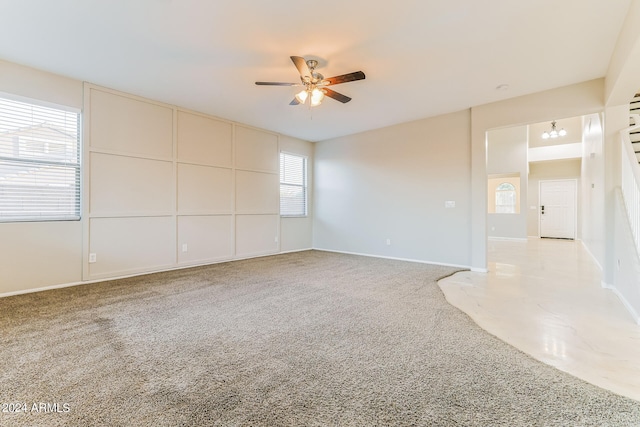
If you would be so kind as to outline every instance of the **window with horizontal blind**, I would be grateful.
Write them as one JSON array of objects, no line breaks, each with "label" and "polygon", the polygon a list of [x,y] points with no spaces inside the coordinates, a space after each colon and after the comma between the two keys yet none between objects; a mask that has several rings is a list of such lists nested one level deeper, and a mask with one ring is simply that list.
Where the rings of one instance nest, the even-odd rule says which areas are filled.
[{"label": "window with horizontal blind", "polygon": [[307,216],[307,158],[305,157],[286,153],[280,153],[280,216]]},{"label": "window with horizontal blind", "polygon": [[0,94],[0,222],[21,221],[80,220],[80,112],[71,108],[54,106],[36,101],[31,101]]}]

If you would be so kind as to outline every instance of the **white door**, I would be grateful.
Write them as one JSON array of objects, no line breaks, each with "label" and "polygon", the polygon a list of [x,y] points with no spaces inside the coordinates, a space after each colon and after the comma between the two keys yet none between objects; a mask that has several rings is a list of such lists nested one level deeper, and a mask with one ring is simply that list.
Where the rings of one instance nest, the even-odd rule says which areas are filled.
[{"label": "white door", "polygon": [[577,185],[575,180],[556,180],[552,181],[540,181],[540,237],[575,239],[576,219],[576,189]]}]

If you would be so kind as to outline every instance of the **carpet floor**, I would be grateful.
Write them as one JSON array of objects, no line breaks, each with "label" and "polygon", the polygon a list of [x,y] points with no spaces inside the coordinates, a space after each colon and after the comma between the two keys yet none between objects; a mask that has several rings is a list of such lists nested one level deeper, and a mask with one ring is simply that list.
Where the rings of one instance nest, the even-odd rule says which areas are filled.
[{"label": "carpet floor", "polygon": [[640,403],[603,390],[539,362],[483,331],[466,315],[447,303],[435,281],[454,272],[454,268],[312,251],[307,251],[155,274],[0,299],[0,426],[593,426],[640,426]]}]

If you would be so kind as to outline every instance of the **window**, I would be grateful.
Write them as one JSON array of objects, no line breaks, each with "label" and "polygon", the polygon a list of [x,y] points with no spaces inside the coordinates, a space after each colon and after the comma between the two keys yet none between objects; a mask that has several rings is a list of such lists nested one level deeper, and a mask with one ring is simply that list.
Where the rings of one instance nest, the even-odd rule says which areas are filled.
[{"label": "window", "polygon": [[0,96],[0,221],[80,220],[80,116],[79,111],[64,107],[54,107]]},{"label": "window", "polygon": [[280,153],[280,212],[281,216],[307,216],[307,157],[284,153]]},{"label": "window", "polygon": [[496,188],[495,209],[495,213],[516,213],[516,190],[514,185],[509,183],[504,182]]}]

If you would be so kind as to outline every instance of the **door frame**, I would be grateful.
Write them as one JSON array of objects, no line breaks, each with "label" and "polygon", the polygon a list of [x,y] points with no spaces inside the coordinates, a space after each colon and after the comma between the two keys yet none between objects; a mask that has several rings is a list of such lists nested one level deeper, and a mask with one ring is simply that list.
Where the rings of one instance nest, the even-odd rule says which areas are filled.
[{"label": "door frame", "polygon": [[538,185],[538,204],[537,208],[538,212],[538,238],[542,238],[541,235],[541,228],[542,212],[540,208],[541,206],[541,188],[543,182],[561,182],[574,181],[574,219],[573,240],[576,241],[578,240],[577,227],[578,229],[578,208],[579,210],[578,201],[578,178],[568,178],[566,179],[551,179],[539,180]]}]

